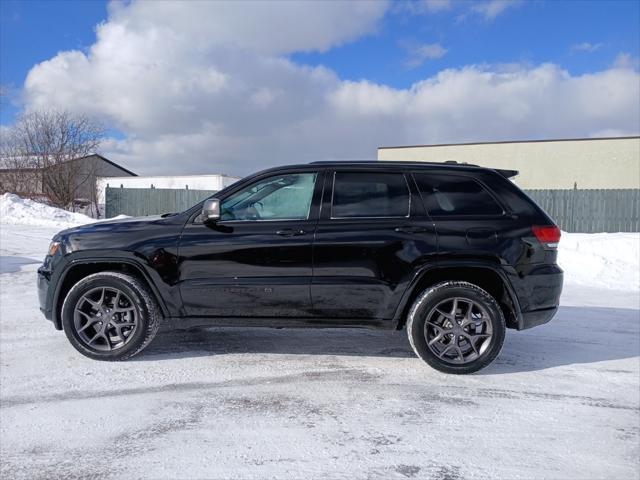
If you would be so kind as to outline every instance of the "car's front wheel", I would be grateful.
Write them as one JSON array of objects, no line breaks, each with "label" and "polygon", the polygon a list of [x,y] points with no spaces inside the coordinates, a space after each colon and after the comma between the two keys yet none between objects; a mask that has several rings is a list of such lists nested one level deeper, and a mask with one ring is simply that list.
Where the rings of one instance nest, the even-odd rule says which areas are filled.
[{"label": "car's front wheel", "polygon": [[118,272],[102,272],[87,276],[74,285],[67,294],[62,307],[61,315],[63,328],[67,337],[76,350],[92,359],[112,361],[128,359],[141,351],[151,342],[159,328],[161,315],[158,305],[146,286],[136,277]]},{"label": "car's front wheel", "polygon": [[479,287],[468,282],[456,281],[448,281],[432,286],[420,295],[414,302],[407,319],[407,332],[412,347],[418,356],[435,369],[447,373],[463,374],[476,372],[490,364],[498,355],[503,345],[506,329],[504,316],[500,307],[491,295]]}]

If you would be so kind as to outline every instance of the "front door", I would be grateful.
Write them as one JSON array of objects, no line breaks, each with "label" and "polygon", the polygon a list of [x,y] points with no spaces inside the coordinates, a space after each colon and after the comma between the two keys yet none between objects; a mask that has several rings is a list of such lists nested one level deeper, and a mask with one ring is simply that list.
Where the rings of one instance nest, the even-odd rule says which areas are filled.
[{"label": "front door", "polygon": [[311,315],[310,283],[312,275],[312,243],[318,214],[321,191],[318,172],[313,171],[267,175],[233,191],[221,200],[221,219],[214,223],[203,223],[196,220],[186,226],[179,244],[180,289],[186,315],[202,317],[286,317]]}]

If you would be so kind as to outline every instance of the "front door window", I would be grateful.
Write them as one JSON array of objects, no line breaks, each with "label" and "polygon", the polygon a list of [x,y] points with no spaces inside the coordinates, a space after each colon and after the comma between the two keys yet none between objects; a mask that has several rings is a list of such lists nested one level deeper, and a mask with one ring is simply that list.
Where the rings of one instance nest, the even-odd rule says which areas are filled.
[{"label": "front door window", "polygon": [[281,221],[296,220],[308,220],[317,173],[297,173],[272,176],[254,183],[229,196],[221,204],[221,221],[260,221],[277,220]]}]

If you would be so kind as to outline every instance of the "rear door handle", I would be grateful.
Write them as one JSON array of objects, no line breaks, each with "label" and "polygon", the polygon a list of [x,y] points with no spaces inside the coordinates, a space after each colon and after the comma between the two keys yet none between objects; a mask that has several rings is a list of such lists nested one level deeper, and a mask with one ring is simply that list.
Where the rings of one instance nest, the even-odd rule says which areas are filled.
[{"label": "rear door handle", "polygon": [[280,236],[297,236],[304,235],[306,232],[304,230],[298,229],[282,229],[284,230],[279,230],[275,233]]},{"label": "rear door handle", "polygon": [[424,227],[416,226],[399,226],[401,227],[396,227],[394,230],[399,233],[423,233],[428,232],[428,229]]}]

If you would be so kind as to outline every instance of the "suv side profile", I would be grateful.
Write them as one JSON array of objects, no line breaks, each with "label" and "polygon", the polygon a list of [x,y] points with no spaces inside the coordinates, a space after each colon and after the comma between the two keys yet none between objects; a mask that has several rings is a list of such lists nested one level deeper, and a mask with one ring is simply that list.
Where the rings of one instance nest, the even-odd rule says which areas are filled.
[{"label": "suv side profile", "polygon": [[564,276],[556,261],[560,231],[548,215],[508,179],[518,172],[453,163],[393,162],[372,161],[366,162],[323,162],[273,168],[245,178],[182,213],[95,223],[64,230],[55,236],[37,276],[41,311],[80,353],[97,360],[124,360],[145,349],[160,327],[185,329],[197,326],[358,327],[406,330],[415,353],[432,367],[447,373],[472,373],[490,364],[501,350],[507,328],[522,330],[549,322],[557,310]]}]

